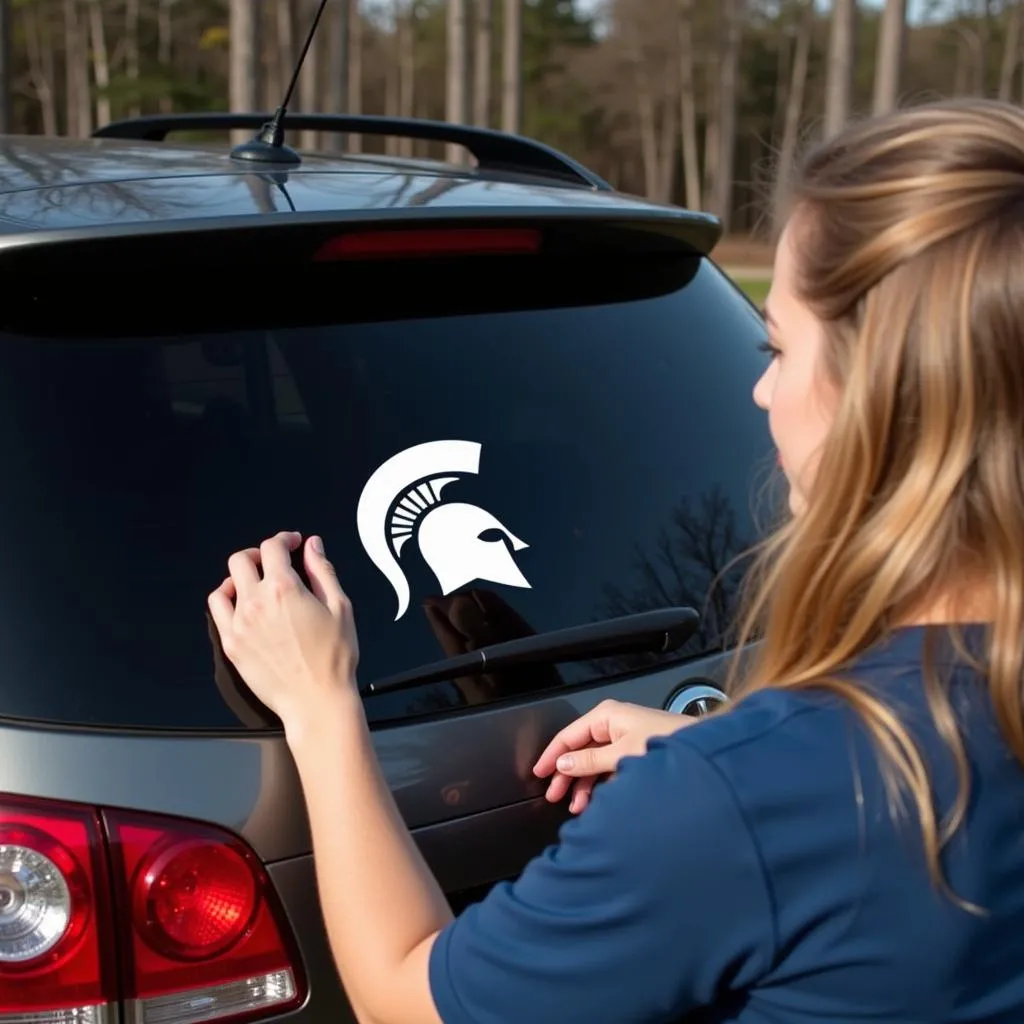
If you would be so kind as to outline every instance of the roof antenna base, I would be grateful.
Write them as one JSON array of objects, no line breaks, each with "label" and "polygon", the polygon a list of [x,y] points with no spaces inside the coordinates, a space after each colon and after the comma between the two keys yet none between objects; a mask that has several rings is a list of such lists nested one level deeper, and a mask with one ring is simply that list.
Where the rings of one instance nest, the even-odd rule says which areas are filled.
[{"label": "roof antenna base", "polygon": [[300,73],[328,1],[320,0],[314,17],[283,98],[273,116],[252,139],[235,147],[231,153],[231,158],[252,165],[295,166],[301,164],[301,158],[297,152],[284,144],[284,124],[288,105],[294,92]]},{"label": "roof antenna base", "polygon": [[283,143],[284,133],[283,123],[286,107],[278,107],[272,120],[264,124],[262,128],[253,138],[234,147],[230,153],[231,159],[253,164],[268,164],[294,166],[301,164],[301,157],[296,151]]}]

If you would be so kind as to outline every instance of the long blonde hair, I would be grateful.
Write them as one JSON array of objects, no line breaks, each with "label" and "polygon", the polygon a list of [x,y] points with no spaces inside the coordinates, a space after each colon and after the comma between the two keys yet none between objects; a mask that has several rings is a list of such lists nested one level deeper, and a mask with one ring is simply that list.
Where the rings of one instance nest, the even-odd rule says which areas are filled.
[{"label": "long blonde hair", "polygon": [[991,593],[986,650],[976,663],[984,675],[1001,733],[1014,756],[1024,765],[1024,175],[1024,112],[1007,104],[976,99],[933,103],[858,122],[810,153],[788,183],[780,220],[792,223],[799,295],[825,324],[825,371],[840,388],[836,418],[824,443],[806,507],[763,545],[754,564],[738,641],[761,640],[736,666],[732,686],[737,697],[765,687],[824,688],[842,697],[859,713],[880,749],[891,792],[913,800],[932,877],[949,893],[940,866],[941,850],[963,820],[969,800],[969,765],[957,719],[942,678],[927,668],[927,697],[934,719],[956,763],[960,783],[957,800],[945,820],[939,820],[926,761],[897,711],[841,672],[851,660],[936,599],[956,593],[958,584],[980,584]]}]

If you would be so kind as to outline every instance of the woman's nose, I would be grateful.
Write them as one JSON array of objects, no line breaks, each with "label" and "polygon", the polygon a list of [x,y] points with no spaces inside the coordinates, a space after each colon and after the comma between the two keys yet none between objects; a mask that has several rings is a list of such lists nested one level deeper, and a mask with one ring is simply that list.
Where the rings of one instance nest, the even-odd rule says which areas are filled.
[{"label": "woman's nose", "polygon": [[768,380],[769,375],[772,371],[772,367],[769,367],[756,382],[752,394],[753,400],[756,405],[763,410],[767,411],[769,407],[770,391]]}]

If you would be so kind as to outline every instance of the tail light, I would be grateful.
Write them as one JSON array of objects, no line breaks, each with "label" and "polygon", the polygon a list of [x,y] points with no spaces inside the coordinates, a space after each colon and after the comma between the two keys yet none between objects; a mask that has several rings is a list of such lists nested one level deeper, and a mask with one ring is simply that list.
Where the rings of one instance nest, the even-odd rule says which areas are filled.
[{"label": "tail light", "polygon": [[138,1024],[189,1024],[200,1019],[249,1018],[294,1007],[298,1003],[299,984],[270,883],[255,855],[236,838],[199,825],[175,825],[134,815],[112,812],[107,814],[116,883],[124,896],[123,917],[127,918],[124,973],[131,1018]]},{"label": "tail light", "polygon": [[292,938],[272,886],[257,856],[235,836],[203,825],[135,814],[12,800],[0,803],[0,1024],[106,1024],[110,1009],[122,1001],[129,1024],[190,1024],[210,1020],[252,1020],[299,1007],[306,992]]},{"label": "tail light", "polygon": [[11,1018],[21,1024],[104,1024],[118,998],[114,986],[109,900],[98,815],[87,809],[30,804],[0,797],[0,1022]]},{"label": "tail light", "polygon": [[313,256],[315,262],[379,258],[525,254],[538,252],[541,245],[541,233],[537,229],[509,227],[466,227],[456,228],[377,229],[370,231],[353,231],[328,239]]}]

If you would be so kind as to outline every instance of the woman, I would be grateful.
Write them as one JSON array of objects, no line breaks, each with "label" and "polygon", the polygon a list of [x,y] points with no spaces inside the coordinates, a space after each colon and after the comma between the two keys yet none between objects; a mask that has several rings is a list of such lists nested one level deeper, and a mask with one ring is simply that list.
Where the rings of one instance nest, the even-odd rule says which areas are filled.
[{"label": "woman", "polygon": [[[227,653],[257,695],[280,715],[304,785],[329,936],[346,990],[361,1021],[379,1024],[490,1024],[697,1020],[744,1022],[1024,1022],[1024,112],[1004,104],[972,101],[933,104],[856,124],[812,153],[790,186],[766,310],[770,363],[753,396],[766,413],[790,490],[791,519],[763,549],[741,638],[764,637],[729,709],[682,730],[678,717],[628,706],[602,705],[555,737],[534,767],[556,801],[575,786],[574,811],[556,847],[455,921],[400,820],[375,761],[355,682],[358,651],[351,609],[315,536],[304,544],[312,595],[289,567],[299,536],[285,533],[229,559],[230,576],[209,599]],[[591,792],[595,774],[616,768],[615,779]]]}]

